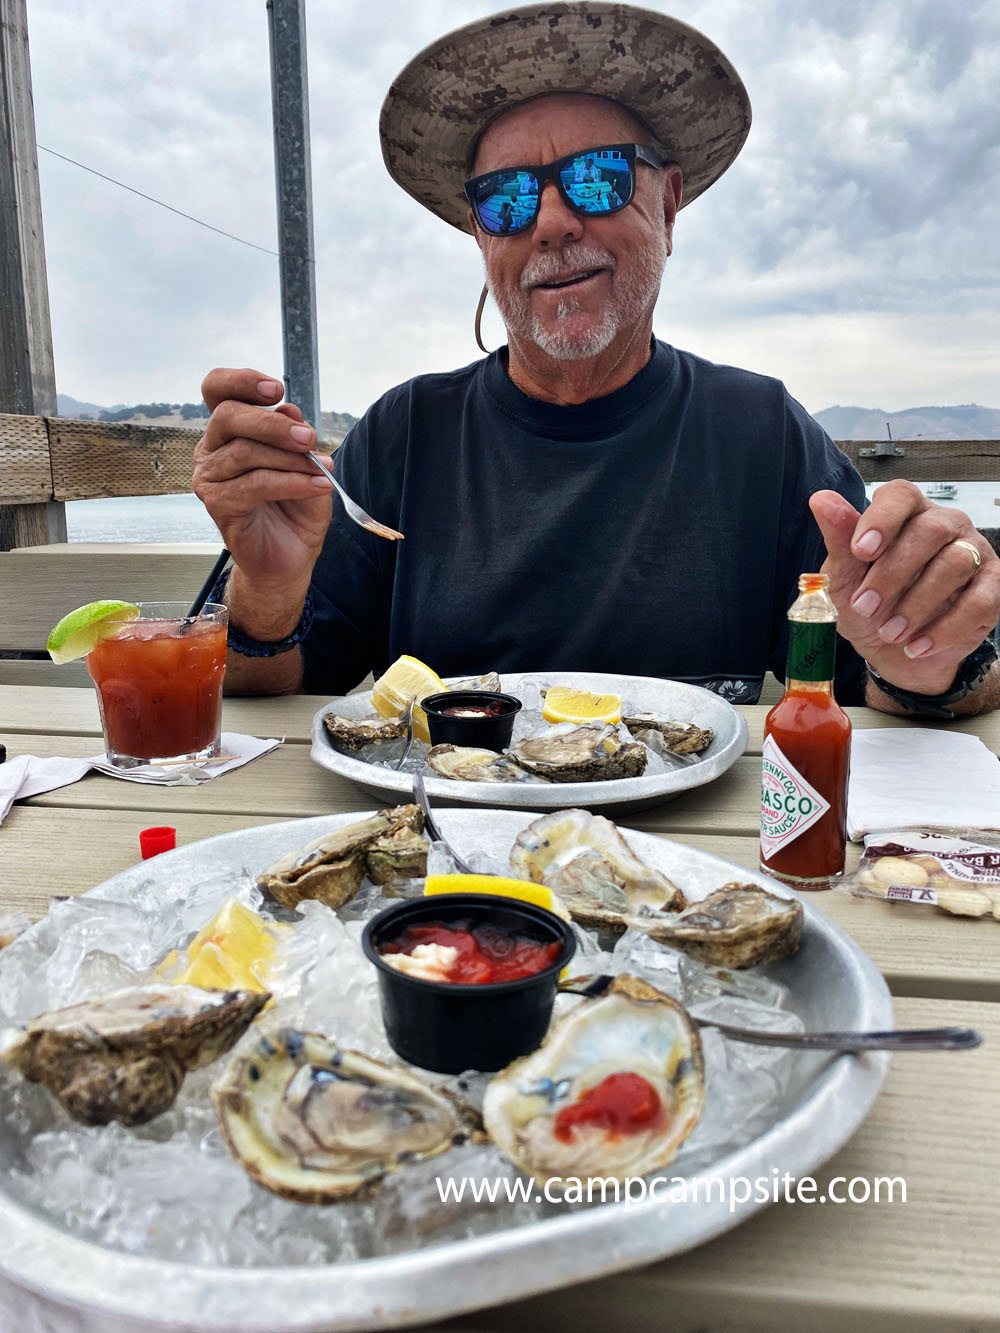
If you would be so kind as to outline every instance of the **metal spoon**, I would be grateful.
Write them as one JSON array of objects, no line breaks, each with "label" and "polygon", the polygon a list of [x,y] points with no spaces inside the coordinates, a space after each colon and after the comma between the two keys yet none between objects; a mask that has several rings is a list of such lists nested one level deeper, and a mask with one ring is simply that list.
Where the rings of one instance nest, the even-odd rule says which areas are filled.
[{"label": "metal spoon", "polygon": [[452,858],[459,872],[466,874],[477,874],[472,866],[459,855],[441,832],[433,817],[422,774],[416,772],[413,779],[413,788],[414,796],[424,815],[425,832],[431,840],[441,843]]},{"label": "metal spoon", "polygon": [[[968,1050],[979,1046],[983,1039],[979,1032],[971,1028],[955,1027],[927,1029],[861,1032],[784,1033],[742,1028],[689,1015],[696,1026],[714,1028],[728,1038],[752,1044],[808,1049],[859,1052],[870,1050]],[[594,998],[604,993],[613,981],[613,976],[600,974],[585,981],[581,978],[569,978],[557,988],[562,992]]]}]

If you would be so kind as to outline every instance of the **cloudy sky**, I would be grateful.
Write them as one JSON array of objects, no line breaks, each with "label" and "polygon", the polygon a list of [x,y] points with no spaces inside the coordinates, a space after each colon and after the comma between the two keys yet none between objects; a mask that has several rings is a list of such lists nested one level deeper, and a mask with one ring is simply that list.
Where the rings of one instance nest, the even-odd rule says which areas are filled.
[{"label": "cloudy sky", "polygon": [[[729,173],[681,214],[656,316],[657,335],[699,354],[781,377],[810,411],[845,403],[896,411],[911,406],[975,402],[1000,408],[1000,102],[1000,5],[990,0],[644,0],[708,33],[732,60],[747,86],[755,115],[749,140]],[[417,373],[463,365],[478,356],[471,327],[482,274],[474,243],[421,208],[388,179],[376,133],[380,104],[393,76],[422,47],[449,29],[499,8],[492,0],[308,0],[308,30],[322,406],[358,414],[386,388]],[[176,0],[158,7],[110,0],[27,0],[38,143],[266,250],[276,248],[267,18],[264,0]],[[198,400],[201,377],[215,364],[248,365],[281,376],[277,258],[211,232],[41,150],[39,157],[57,382],[60,391],[98,403]],[[503,341],[495,312],[484,323],[488,346]]]}]

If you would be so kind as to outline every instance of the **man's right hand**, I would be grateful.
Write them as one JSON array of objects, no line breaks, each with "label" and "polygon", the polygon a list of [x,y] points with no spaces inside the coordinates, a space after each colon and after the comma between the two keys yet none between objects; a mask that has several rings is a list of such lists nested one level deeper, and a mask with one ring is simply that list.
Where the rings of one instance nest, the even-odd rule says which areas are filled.
[{"label": "man's right hand", "polygon": [[254,370],[221,368],[211,371],[202,383],[202,394],[212,416],[195,450],[192,487],[217,525],[243,580],[262,594],[306,587],[322,545],[331,516],[331,486],[305,455],[318,441],[313,427],[305,425],[299,408],[288,403],[269,410],[283,395],[283,384]]}]

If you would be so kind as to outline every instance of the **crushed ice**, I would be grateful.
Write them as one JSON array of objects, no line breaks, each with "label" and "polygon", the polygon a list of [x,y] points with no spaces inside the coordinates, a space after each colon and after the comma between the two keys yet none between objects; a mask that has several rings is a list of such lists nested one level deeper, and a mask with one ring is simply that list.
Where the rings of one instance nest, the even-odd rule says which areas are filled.
[{"label": "crushed ice", "polygon": [[[519,1175],[495,1145],[466,1145],[390,1175],[372,1199],[323,1207],[291,1203],[254,1185],[224,1147],[209,1098],[209,1088],[224,1062],[188,1074],[174,1107],[145,1127],[85,1127],[70,1120],[41,1086],[27,1082],[0,1062],[0,1137],[7,1149],[7,1193],[77,1236],[124,1251],[187,1263],[237,1266],[327,1264],[397,1252],[522,1225],[566,1210],[570,1205],[525,1200],[509,1203],[501,1187]],[[234,895],[263,914],[289,918],[281,908],[271,913],[246,870],[236,870],[177,890],[168,898],[153,877],[118,899],[112,887],[60,903],[0,953],[0,1026],[22,1023],[37,1013],[151,979],[153,968],[171,948],[181,948]],[[376,975],[359,947],[364,921],[394,900],[366,882],[358,896],[337,914],[318,902],[303,902],[297,926],[284,940],[270,978],[275,1003],[258,1022],[320,1031],[340,1043],[393,1062],[380,1017]],[[698,1016],[749,1026],[802,1030],[798,1018],[787,1010],[788,989],[765,977],[707,968],[630,930],[607,953],[596,935],[578,927],[574,976],[633,971],[681,1001]],[[705,1029],[706,1105],[701,1122],[670,1168],[672,1175],[693,1174],[776,1123],[789,1090],[795,1057],[788,1051],[732,1043]],[[465,1177],[501,1182],[498,1203],[441,1200],[438,1183]],[[489,1075],[436,1076],[416,1071],[480,1106]],[[430,869],[452,869],[441,847],[433,847]],[[556,1016],[584,1000],[562,993],[556,1001]],[[394,886],[396,896],[420,893],[420,880]],[[482,870],[506,870],[484,856]]]}]

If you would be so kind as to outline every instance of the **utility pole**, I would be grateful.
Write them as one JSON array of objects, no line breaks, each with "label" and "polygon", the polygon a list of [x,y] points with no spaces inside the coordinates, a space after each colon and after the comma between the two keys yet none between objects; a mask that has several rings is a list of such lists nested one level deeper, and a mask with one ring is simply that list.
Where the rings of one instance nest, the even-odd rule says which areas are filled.
[{"label": "utility pole", "polygon": [[316,313],[314,238],[313,234],[305,13],[305,0],[267,0],[270,43],[282,319],[286,399],[297,404],[322,440]]},{"label": "utility pole", "polygon": [[[25,0],[0,0],[0,413],[56,417],[57,408],[35,136]],[[66,540],[65,507],[60,503],[48,502],[0,506],[0,550]]]}]

